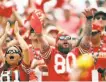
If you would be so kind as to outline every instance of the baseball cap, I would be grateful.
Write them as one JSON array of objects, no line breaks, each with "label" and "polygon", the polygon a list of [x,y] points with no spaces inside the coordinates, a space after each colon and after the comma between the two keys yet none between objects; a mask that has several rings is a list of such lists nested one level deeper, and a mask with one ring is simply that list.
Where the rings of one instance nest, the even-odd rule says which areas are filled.
[{"label": "baseball cap", "polygon": [[94,16],[95,19],[95,15],[96,16],[100,14],[106,15],[106,9],[102,7],[99,7],[95,13]]},{"label": "baseball cap", "polygon": [[52,31],[54,31],[58,33],[59,32],[57,28],[56,27],[52,25],[52,26],[47,27],[46,33],[47,32],[48,33]]}]

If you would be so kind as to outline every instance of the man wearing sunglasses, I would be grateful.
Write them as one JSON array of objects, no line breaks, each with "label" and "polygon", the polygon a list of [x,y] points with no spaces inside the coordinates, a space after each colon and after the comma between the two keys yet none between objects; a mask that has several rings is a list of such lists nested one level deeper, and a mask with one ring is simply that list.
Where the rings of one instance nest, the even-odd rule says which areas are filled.
[{"label": "man wearing sunglasses", "polygon": [[[94,65],[96,70],[97,70],[100,68],[105,69],[106,67],[105,63],[104,63],[106,60],[106,55],[105,57],[106,51],[106,44],[103,38],[105,38],[102,36],[104,36],[103,32],[105,32],[106,20],[106,9],[102,8],[99,8],[97,12],[94,14],[93,21],[92,31],[91,42],[92,43],[91,46],[91,50],[90,50],[92,54],[92,55],[94,58]],[[99,77],[99,81],[106,81],[106,79],[103,78],[106,77],[102,75],[104,74],[102,74],[98,71],[99,75],[98,79]]]},{"label": "man wearing sunglasses", "polygon": [[[88,9],[87,11],[86,9],[84,13],[87,19],[87,21],[85,29],[85,37],[84,35],[80,43],[79,42],[79,46],[73,49],[72,52],[74,54],[77,56],[79,56],[88,53],[86,54],[90,53],[94,53],[96,52],[100,54],[102,50],[103,51],[106,51],[102,49],[106,48],[102,45],[102,47],[100,47],[101,45],[100,40],[101,42],[101,33],[104,29],[106,21],[106,12],[101,9],[98,9],[97,11],[94,9]],[[86,69],[85,68],[83,69],[82,70],[83,66],[82,68],[78,67],[78,72],[79,70],[82,71],[80,74],[80,77],[76,78],[76,80],[85,81],[91,81],[92,79],[92,72],[90,72],[94,69],[91,70],[91,67],[90,67]],[[82,75],[85,71],[89,74],[82,76],[81,77],[81,73]],[[99,65],[100,63],[95,66],[102,66],[103,68],[103,62],[102,65]],[[101,61],[101,60],[102,59],[98,60]],[[85,67],[87,66],[86,64]],[[80,63],[82,63],[81,61]],[[78,74],[77,72],[76,74]],[[74,73],[73,74],[74,76]]]},{"label": "man wearing sunglasses", "polygon": [[[90,39],[88,38],[89,40],[88,41],[90,43],[89,52],[86,53],[90,53],[94,59],[94,68],[92,67],[92,70],[89,70],[89,67],[87,71],[89,70],[89,74],[90,74],[90,76],[88,76],[88,78],[86,80],[90,80],[91,82],[92,78],[91,78],[93,74],[92,74],[92,70],[98,70],[99,67],[101,67],[103,69],[106,68],[106,66],[104,62],[106,61],[106,57],[105,54],[106,54],[106,44],[105,43],[104,44],[101,36],[102,36],[102,33],[104,29],[106,24],[106,12],[105,9],[102,8],[99,8],[94,14],[92,14],[92,17],[93,17],[92,22],[90,22],[90,25],[87,25],[90,26],[90,29],[92,27],[91,31],[88,32],[91,34],[89,36],[90,36]],[[101,76],[101,74],[99,74],[99,77],[97,77],[95,76],[95,78],[99,78],[99,81],[103,80],[102,81],[106,81],[103,79],[102,78],[105,78]],[[89,22],[88,20],[87,22]],[[90,25],[92,25],[91,27]],[[87,42],[87,41],[85,40]],[[88,18],[88,17],[87,17]],[[83,43],[84,44],[84,43]],[[81,50],[80,50],[81,51]],[[84,51],[84,50],[83,50]],[[82,70],[82,69],[81,69]],[[94,76],[93,76],[94,77]],[[89,78],[90,77],[90,78]],[[85,79],[85,78],[84,79]]]},{"label": "man wearing sunglasses", "polygon": [[104,30],[106,25],[106,9],[101,7],[99,8],[98,8],[97,12],[95,12],[93,19],[93,23],[97,23],[96,24],[101,26],[102,30]]},{"label": "man wearing sunglasses", "polygon": [[[68,81],[71,79],[68,77],[69,73],[69,69],[71,69],[70,64],[72,64],[72,56],[71,56],[68,54],[71,50],[72,46],[70,42],[71,38],[71,37],[66,34],[63,33],[59,34],[58,35],[56,39],[55,47],[51,47],[45,38],[44,35],[41,34],[43,33],[37,35],[38,42],[39,41],[41,44],[41,48],[40,48],[42,55],[43,58],[48,68],[49,80],[52,81]],[[74,57],[75,59],[75,56]]]}]

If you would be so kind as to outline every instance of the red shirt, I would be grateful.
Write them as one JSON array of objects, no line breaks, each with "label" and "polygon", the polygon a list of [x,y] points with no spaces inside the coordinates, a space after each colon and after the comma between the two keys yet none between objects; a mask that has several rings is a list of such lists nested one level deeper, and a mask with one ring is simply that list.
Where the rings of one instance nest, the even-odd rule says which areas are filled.
[{"label": "red shirt", "polygon": [[[89,68],[83,72],[82,72],[80,76],[79,81],[91,81],[92,80],[92,76],[91,71],[92,71],[92,67],[90,68]],[[80,51],[79,47],[74,48],[71,52],[75,55],[76,55],[77,58],[82,55]]]},{"label": "red shirt", "polygon": [[40,60],[44,59],[41,57],[40,49],[38,48],[34,48],[36,49],[32,48],[32,46],[29,47],[30,57],[30,58],[31,63],[33,59]]},{"label": "red shirt", "polygon": [[[31,61],[35,59],[37,62],[36,64],[37,66],[35,69],[38,67],[38,68],[42,73],[41,77],[42,75],[42,81],[48,81],[49,78],[47,74],[46,76],[42,74],[44,73],[42,72],[45,72],[45,68],[47,70],[46,73],[48,73],[48,70],[46,65],[45,67],[45,63],[42,57],[41,56],[40,49],[36,48],[37,49],[33,49],[32,47],[29,48],[30,52],[30,59]],[[38,76],[38,78],[39,78],[39,77]]]},{"label": "red shirt", "polygon": [[[9,76],[9,78],[10,76],[12,81],[16,80],[16,77],[18,77],[18,81],[23,81],[36,80],[38,78],[34,75],[36,74],[30,69],[30,66],[26,65],[23,61],[20,65],[14,68],[9,68],[8,67],[7,72],[10,72]],[[1,70],[0,71],[2,71],[1,74],[1,76],[7,71],[3,71],[4,70],[3,67],[3,65],[0,69],[3,69]]]},{"label": "red shirt", "polygon": [[[97,69],[98,70],[98,68],[102,68],[102,69],[106,68],[106,44],[104,43],[101,45],[101,47],[94,47],[91,49],[91,52],[94,52],[94,54],[91,55],[96,55],[97,56],[97,60],[95,65],[95,69]],[[99,80],[101,80],[101,74],[99,73]],[[97,56],[97,54],[100,54]],[[99,50],[100,50],[100,51]],[[98,52],[99,51],[99,52]]]},{"label": "red shirt", "polygon": [[[94,52],[94,56],[95,55],[99,54],[97,60],[96,64],[95,65],[96,69],[101,68],[106,68],[106,62],[105,64],[106,60],[106,44],[103,43],[101,46],[102,47],[95,47],[91,48],[94,50],[90,50]],[[100,50],[98,53],[99,48]]]},{"label": "red shirt", "polygon": [[78,47],[77,47],[75,48],[71,51],[71,52],[76,55],[76,57],[80,56],[81,54],[81,53]]},{"label": "red shirt", "polygon": [[[69,76],[70,72],[69,72],[71,69],[71,67],[70,67],[72,63],[72,56],[69,56],[69,54],[64,54],[64,55],[61,53],[55,48],[51,48],[48,50],[49,51],[45,53],[47,54],[43,54],[43,58],[44,58],[46,63],[48,67],[49,80],[52,81],[70,81],[71,78]],[[49,58],[48,56],[49,53]],[[74,57],[76,58],[75,55]]]}]

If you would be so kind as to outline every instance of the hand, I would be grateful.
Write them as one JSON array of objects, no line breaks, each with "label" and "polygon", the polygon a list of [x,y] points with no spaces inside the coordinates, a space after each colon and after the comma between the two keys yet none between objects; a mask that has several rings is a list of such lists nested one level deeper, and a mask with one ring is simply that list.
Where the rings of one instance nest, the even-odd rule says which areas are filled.
[{"label": "hand", "polygon": [[85,12],[83,12],[86,17],[93,16],[94,16],[94,14],[97,10],[94,8],[90,9],[85,9]]},{"label": "hand", "polygon": [[19,28],[17,20],[15,23],[14,32],[15,35],[19,34]]},{"label": "hand", "polygon": [[10,36],[10,23],[8,21],[5,28],[5,33],[9,34]]}]

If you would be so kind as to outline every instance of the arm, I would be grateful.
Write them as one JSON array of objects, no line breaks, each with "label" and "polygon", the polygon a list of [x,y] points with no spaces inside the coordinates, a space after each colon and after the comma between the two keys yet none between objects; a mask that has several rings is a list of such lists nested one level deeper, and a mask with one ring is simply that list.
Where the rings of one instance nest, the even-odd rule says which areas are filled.
[{"label": "arm", "polygon": [[10,28],[10,23],[9,25],[8,21],[6,27],[5,32],[0,39],[0,62],[5,62],[5,59],[3,55],[2,48],[3,42],[6,40],[7,34]]},{"label": "arm", "polygon": [[3,63],[5,63],[4,53],[2,52],[2,48],[0,46],[0,64]]},{"label": "arm", "polygon": [[86,15],[87,20],[85,28],[85,35],[90,36],[92,32],[92,20],[94,16],[95,11],[98,11],[94,8],[90,9],[86,9],[84,13],[85,17]]},{"label": "arm", "polygon": [[[17,40],[15,39],[14,39],[8,43],[7,46],[8,48],[10,46],[19,44]],[[25,39],[26,37],[27,39],[30,31],[28,28],[27,30],[24,34],[24,35],[21,36]]]},{"label": "arm", "polygon": [[19,31],[18,22],[16,20],[15,25],[15,27],[14,32],[19,43],[23,51],[23,60],[25,64],[30,65],[29,52],[29,48],[27,44],[20,34],[19,35]]},{"label": "arm", "polygon": [[3,43],[6,39],[7,35],[7,33],[4,33],[2,37],[0,39],[0,64],[5,62],[5,59],[3,55],[2,48]]},{"label": "arm", "polygon": [[44,59],[48,59],[49,58],[51,53],[51,49],[49,44],[45,37],[41,34],[37,34],[37,38],[40,43],[41,46],[40,47],[41,52],[42,56]]},{"label": "arm", "polygon": [[84,35],[79,46],[80,52],[83,54],[88,52],[90,48],[90,43],[92,30],[92,18],[93,14],[92,16],[92,10],[86,10],[86,12],[84,12],[85,16],[86,16],[87,20],[84,32]]},{"label": "arm", "polygon": [[24,26],[24,23],[21,16],[17,13],[18,12],[14,10],[16,9],[13,9],[13,13],[16,18],[21,26]]},{"label": "arm", "polygon": [[55,46],[55,41],[56,43],[55,39],[46,35],[44,35],[45,38],[51,46]]}]

